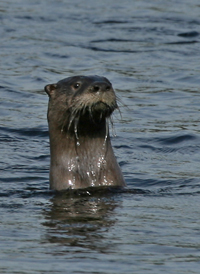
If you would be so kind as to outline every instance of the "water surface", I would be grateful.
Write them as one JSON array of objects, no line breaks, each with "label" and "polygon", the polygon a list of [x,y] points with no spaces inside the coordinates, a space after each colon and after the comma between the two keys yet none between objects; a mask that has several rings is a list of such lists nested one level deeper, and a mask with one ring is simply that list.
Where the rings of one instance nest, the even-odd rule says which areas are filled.
[{"label": "water surface", "polygon": [[[0,99],[0,239],[1,244],[0,261],[0,273],[97,273],[101,274],[132,273],[142,274],[173,273],[199,273],[200,261],[200,230],[199,211],[200,177],[199,161],[200,157],[200,109],[199,105],[200,67],[199,63],[200,43],[200,6],[197,0],[185,1],[122,1],[67,1],[8,0],[0,3],[1,34]],[[48,99],[42,88],[47,84],[56,82],[61,79],[78,74],[89,75],[94,74],[106,76],[112,83],[120,100],[122,119],[119,114],[114,115],[116,137],[111,138],[115,152],[127,183],[127,189],[123,191],[107,190],[54,193],[49,191],[48,177],[50,156],[46,116]]]}]

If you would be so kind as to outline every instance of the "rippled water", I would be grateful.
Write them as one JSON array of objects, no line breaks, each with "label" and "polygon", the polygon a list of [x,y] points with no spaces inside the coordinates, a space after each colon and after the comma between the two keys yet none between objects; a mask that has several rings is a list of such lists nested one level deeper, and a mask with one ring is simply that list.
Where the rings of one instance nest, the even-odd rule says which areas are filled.
[{"label": "rippled water", "polygon": [[[200,176],[199,162],[200,156],[200,105],[199,101],[200,71],[199,57],[200,53],[200,6],[198,0],[184,1],[127,1],[83,1],[79,0],[39,1],[7,0],[0,3],[1,36],[0,95],[0,239],[1,246],[0,257],[0,273],[97,273],[101,274],[128,273],[177,273],[199,273],[200,261],[200,222],[199,218]],[[117,137],[111,139],[127,184],[127,189],[123,191],[110,190],[86,191],[56,194],[48,191],[49,153],[49,145],[46,115],[48,99],[42,88],[47,84],[54,83],[63,78],[79,74],[97,74],[106,76],[113,84],[121,101],[122,120],[118,114],[114,115]]]}]

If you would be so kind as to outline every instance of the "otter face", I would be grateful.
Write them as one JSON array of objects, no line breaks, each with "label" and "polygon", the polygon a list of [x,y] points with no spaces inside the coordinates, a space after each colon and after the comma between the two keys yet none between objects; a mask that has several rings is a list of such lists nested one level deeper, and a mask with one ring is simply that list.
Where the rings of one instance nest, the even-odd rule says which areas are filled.
[{"label": "otter face", "polygon": [[76,118],[80,119],[89,120],[97,123],[110,116],[114,110],[118,107],[115,94],[112,85],[108,79],[104,77],[96,76],[78,76],[66,78],[60,81],[56,84],[51,84],[46,86],[45,90],[49,96],[50,99],[55,105],[57,101],[61,110],[61,104],[63,109],[68,111],[70,123]]}]

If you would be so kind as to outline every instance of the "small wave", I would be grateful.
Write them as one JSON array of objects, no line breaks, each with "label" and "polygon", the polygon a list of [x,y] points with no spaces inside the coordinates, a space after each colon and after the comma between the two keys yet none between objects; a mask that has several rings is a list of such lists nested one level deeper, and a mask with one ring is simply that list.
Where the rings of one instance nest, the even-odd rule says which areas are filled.
[{"label": "small wave", "polygon": [[106,42],[104,43],[109,42],[115,42],[113,43],[118,42],[134,42],[134,40],[132,39],[121,39],[117,38],[119,39],[115,38],[109,38],[107,39],[102,39],[96,40],[92,40],[91,43],[100,43],[104,42],[102,43]]},{"label": "small wave", "polygon": [[27,128],[19,128],[21,129],[16,128],[0,127],[0,133],[0,137],[5,139],[6,142],[7,138],[8,138],[9,141],[10,136],[5,134],[3,135],[1,132],[6,133],[14,133],[21,136],[42,137],[48,137],[48,131],[46,127],[40,126],[41,127]]},{"label": "small wave", "polygon": [[26,198],[39,197],[49,197],[49,198],[56,194],[49,190],[48,189],[45,185],[45,187],[41,188],[43,187],[37,188],[35,187],[23,189],[14,189],[2,191],[0,193],[0,197],[6,197],[10,198],[12,197],[26,199]]},{"label": "small wave", "polygon": [[[125,50],[109,48],[108,49],[104,48],[97,47],[93,46],[89,46],[85,48],[89,49],[93,51],[106,52],[114,52],[119,53],[117,52],[126,53],[138,53],[142,51],[138,50],[127,50],[123,49]],[[144,51],[142,52],[148,52],[146,51],[142,50]],[[151,51],[153,50],[149,50],[147,51]]]},{"label": "small wave", "polygon": [[195,31],[189,31],[191,32],[187,32],[179,33],[178,36],[186,38],[191,38],[199,36],[199,32]]},{"label": "small wave", "polygon": [[138,187],[140,192],[141,190],[141,194],[154,195],[171,195],[169,196],[178,195],[199,195],[200,189],[200,181],[198,178],[180,179],[169,179],[165,180],[157,179],[142,179],[136,178],[131,180],[129,178],[128,187],[128,192],[133,192],[133,194]]},{"label": "small wave", "polygon": [[169,145],[181,143],[188,141],[195,140],[198,138],[194,135],[190,134],[184,134],[186,135],[172,136],[162,138],[158,138],[157,141],[164,144]]},{"label": "small wave", "polygon": [[145,150],[149,150],[156,153],[172,154],[174,153],[187,154],[191,155],[189,154],[200,152],[200,145],[193,145],[177,147],[172,147],[168,146],[158,147],[151,145],[141,145],[137,147]]},{"label": "small wave", "polygon": [[110,24],[108,25],[113,24],[126,24],[130,22],[126,20],[103,20],[105,21],[100,21],[94,23],[97,25],[106,24]]},{"label": "small wave", "polygon": [[180,41],[172,42],[164,43],[167,45],[177,45],[192,44],[199,43],[199,41],[195,40],[191,40],[193,41]]}]

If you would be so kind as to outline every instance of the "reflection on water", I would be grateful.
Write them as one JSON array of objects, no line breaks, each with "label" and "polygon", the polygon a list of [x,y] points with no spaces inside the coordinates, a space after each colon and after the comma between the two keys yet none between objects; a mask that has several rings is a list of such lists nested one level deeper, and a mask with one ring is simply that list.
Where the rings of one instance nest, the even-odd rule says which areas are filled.
[{"label": "reflection on water", "polygon": [[[64,245],[78,246],[100,251],[101,251],[102,247],[105,252],[106,246],[101,244],[102,236],[102,232],[108,230],[116,221],[111,217],[115,208],[120,206],[120,201],[116,201],[107,191],[103,191],[103,193],[91,195],[89,191],[80,197],[74,197],[68,193],[64,192],[60,194],[56,194],[51,200],[52,205],[48,210],[44,212],[45,219],[46,221],[42,224],[48,227],[46,238],[50,243],[58,243]],[[100,241],[97,245],[96,241]]]}]

